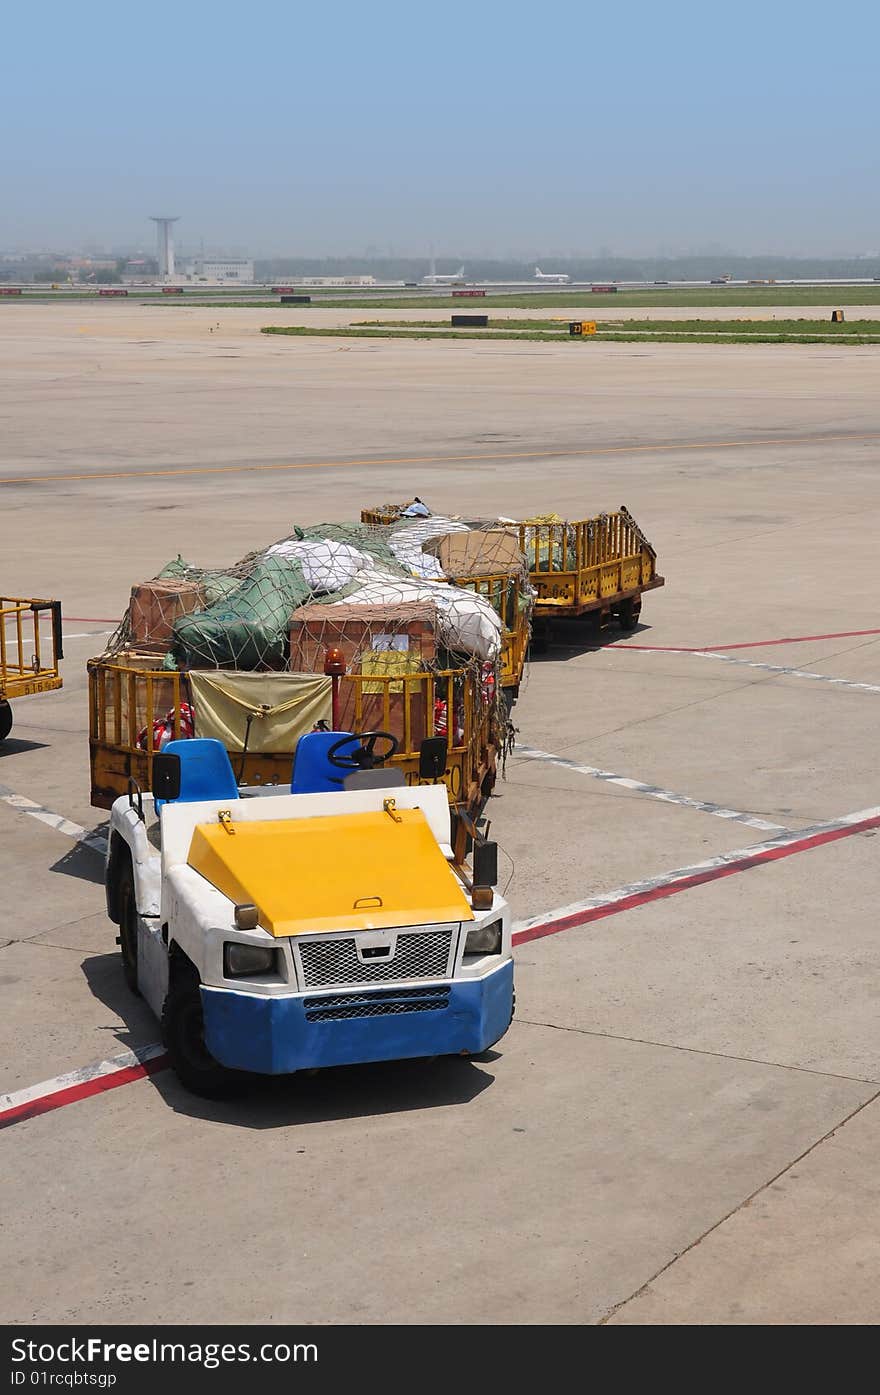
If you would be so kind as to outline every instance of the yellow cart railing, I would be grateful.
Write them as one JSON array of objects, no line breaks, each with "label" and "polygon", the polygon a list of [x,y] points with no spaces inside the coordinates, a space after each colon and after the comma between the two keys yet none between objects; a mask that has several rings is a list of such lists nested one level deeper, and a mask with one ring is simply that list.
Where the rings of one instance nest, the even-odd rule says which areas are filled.
[{"label": "yellow cart railing", "polygon": [[489,601],[502,621],[501,687],[515,698],[518,692],[527,656],[530,636],[530,624],[533,605],[530,597],[525,594],[519,577],[508,573],[494,575],[451,578],[453,584],[463,589],[469,589]]},{"label": "yellow cart railing", "polygon": [[[496,765],[495,706],[483,696],[478,676],[468,669],[410,674],[348,674],[340,681],[339,728],[352,731],[387,730],[399,739],[399,750],[389,763],[402,769],[409,784],[419,783],[419,746],[424,738],[444,734],[448,742],[448,759],[444,779],[453,808],[472,814],[478,812],[494,785]],[[152,787],[153,722],[170,715],[173,738],[181,736],[181,705],[193,703],[186,673],[161,669],[159,656],[131,653],[91,660],[88,664],[91,800],[94,806],[108,809],[119,795],[125,793],[132,777],[144,791]],[[240,784],[290,784],[295,743],[288,753],[229,752]],[[198,714],[195,710],[195,730],[198,735]]]},{"label": "yellow cart railing", "polygon": [[665,579],[656,572],[656,552],[626,508],[615,512],[573,522],[533,520],[519,524],[520,545],[527,558],[531,582],[536,592],[535,616],[539,619],[580,616],[591,611],[616,613],[624,625],[630,628],[639,614],[641,592],[665,585]]},{"label": "yellow cart railing", "polygon": [[61,602],[49,600],[0,597],[0,741],[7,737],[12,726],[11,701],[21,697],[62,688],[59,662],[63,657]]}]

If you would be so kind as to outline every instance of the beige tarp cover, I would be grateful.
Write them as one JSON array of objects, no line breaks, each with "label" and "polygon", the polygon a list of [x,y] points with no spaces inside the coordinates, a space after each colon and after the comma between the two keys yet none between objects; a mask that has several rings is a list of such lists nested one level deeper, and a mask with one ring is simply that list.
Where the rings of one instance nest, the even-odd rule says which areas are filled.
[{"label": "beige tarp cover", "polygon": [[242,752],[249,715],[253,714],[247,744],[248,753],[285,754],[292,752],[299,737],[312,729],[319,720],[332,721],[332,686],[330,677],[312,674],[246,673],[219,671],[194,671],[189,674],[195,705],[195,728],[197,736],[217,738],[231,752]]}]

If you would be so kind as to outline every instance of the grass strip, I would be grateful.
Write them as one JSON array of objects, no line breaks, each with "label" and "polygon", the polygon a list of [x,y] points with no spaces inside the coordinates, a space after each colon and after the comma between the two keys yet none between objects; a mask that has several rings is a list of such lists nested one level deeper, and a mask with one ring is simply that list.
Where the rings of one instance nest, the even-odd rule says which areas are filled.
[{"label": "grass strip", "polygon": [[[754,335],[698,333],[679,334],[617,331],[601,332],[585,337],[571,336],[567,333],[445,329],[418,329],[412,330],[363,326],[353,327],[319,328],[306,326],[263,326],[261,333],[305,337],[345,337],[371,339],[467,339],[493,342],[508,341],[587,343],[594,342],[640,342],[746,344],[828,344],[839,343],[840,339],[827,335],[798,334]],[[880,345],[880,337],[849,336],[847,345]]]},{"label": "grass strip", "polygon": [[[880,320],[868,320],[834,323],[824,320],[795,319],[791,320],[733,320],[727,321],[694,319],[690,320],[607,320],[597,322],[597,333],[639,332],[672,335],[701,333],[743,335],[807,334],[838,337],[880,335]],[[567,333],[567,321],[554,320],[501,318],[494,320],[490,317],[489,329],[498,330],[518,330]],[[354,327],[369,326],[384,328],[440,328],[438,320],[404,320],[400,321],[357,321]]]}]

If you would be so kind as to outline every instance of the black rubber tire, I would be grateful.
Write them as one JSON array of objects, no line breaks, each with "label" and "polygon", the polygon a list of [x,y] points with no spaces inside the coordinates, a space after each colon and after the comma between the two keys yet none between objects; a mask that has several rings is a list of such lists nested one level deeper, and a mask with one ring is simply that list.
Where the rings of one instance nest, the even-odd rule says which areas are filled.
[{"label": "black rubber tire", "polygon": [[551,630],[549,621],[543,620],[537,620],[533,622],[530,644],[530,650],[532,654],[546,654],[549,650],[551,639]]},{"label": "black rubber tire", "polygon": [[124,975],[127,986],[133,994],[139,997],[138,976],[137,912],[134,883],[134,877],[130,854],[126,848],[119,858],[116,893],[116,904],[118,909],[120,934],[119,941]]},{"label": "black rubber tire", "polygon": [[192,1093],[208,1099],[221,1099],[237,1094],[243,1089],[247,1078],[245,1074],[225,1068],[212,1057],[204,1042],[204,1028],[199,980],[194,969],[177,966],[163,1009],[162,1020],[163,1039],[173,1068],[184,1087]]},{"label": "black rubber tire", "polygon": [[3,742],[9,735],[12,729],[13,723],[13,715],[11,706],[5,699],[0,702],[0,742]]},{"label": "black rubber tire", "polygon": [[637,600],[629,600],[622,602],[618,608],[618,621],[621,629],[625,631],[631,631],[638,625],[641,608],[641,599]]}]

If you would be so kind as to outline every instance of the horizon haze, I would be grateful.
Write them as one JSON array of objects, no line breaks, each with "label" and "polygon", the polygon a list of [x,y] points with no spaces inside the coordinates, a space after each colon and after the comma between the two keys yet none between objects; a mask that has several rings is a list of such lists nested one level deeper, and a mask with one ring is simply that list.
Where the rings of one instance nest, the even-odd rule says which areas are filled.
[{"label": "horizon haze", "polygon": [[178,245],[240,249],[255,257],[410,257],[430,254],[503,259],[755,255],[841,257],[876,253],[880,240],[873,58],[878,12],[848,0],[835,10],[835,33],[848,37],[845,53],[828,49],[827,12],[810,5],[743,3],[728,20],[688,0],[659,9],[638,0],[609,15],[558,1],[547,8],[451,5],[417,13],[399,0],[386,0],[366,13],[343,0],[328,31],[324,12],[301,12],[264,0],[248,8],[196,0],[182,11],[163,0],[137,16],[96,0],[83,26],[42,36],[22,9],[5,21],[5,51],[21,58],[5,72],[6,130],[17,130],[0,157],[4,191],[0,248],[153,247],[152,213],[176,213]]}]

